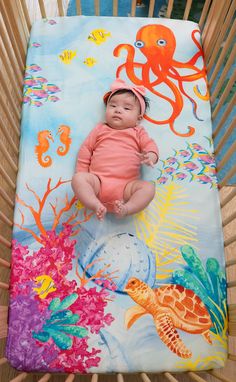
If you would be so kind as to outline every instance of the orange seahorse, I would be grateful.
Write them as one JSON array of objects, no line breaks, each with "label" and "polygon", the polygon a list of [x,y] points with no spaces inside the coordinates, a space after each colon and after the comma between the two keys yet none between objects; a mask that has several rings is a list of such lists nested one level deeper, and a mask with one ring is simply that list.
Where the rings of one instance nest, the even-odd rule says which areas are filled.
[{"label": "orange seahorse", "polygon": [[43,130],[38,133],[38,140],[39,144],[35,146],[35,153],[36,153],[39,164],[43,167],[47,167],[51,166],[52,162],[52,160],[50,156],[48,155],[43,158],[42,155],[47,152],[50,146],[49,140],[52,140],[50,141],[54,142],[53,137],[50,131],[48,130]]},{"label": "orange seahorse", "polygon": [[61,156],[63,156],[67,154],[70,148],[70,147],[72,140],[70,136],[70,127],[66,125],[60,125],[58,129],[57,134],[60,134],[60,142],[65,146],[59,146],[57,149],[57,154]]}]

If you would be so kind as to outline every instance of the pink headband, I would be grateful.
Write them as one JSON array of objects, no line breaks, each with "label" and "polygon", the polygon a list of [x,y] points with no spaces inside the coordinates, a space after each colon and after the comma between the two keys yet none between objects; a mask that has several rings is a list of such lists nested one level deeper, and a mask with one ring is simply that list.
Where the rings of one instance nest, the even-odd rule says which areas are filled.
[{"label": "pink headband", "polygon": [[141,109],[141,116],[142,114],[142,117],[145,112],[145,102],[143,97],[145,96],[145,88],[146,87],[142,86],[129,85],[122,80],[118,78],[112,83],[111,87],[111,91],[105,94],[103,98],[105,103],[106,104],[114,93],[120,90],[124,90],[123,89],[132,91],[138,99]]}]

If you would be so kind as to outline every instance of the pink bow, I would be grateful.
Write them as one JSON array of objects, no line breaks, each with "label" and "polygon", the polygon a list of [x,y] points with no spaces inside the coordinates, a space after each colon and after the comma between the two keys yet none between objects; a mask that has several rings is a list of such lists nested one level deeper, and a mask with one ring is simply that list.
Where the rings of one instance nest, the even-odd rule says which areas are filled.
[{"label": "pink bow", "polygon": [[107,103],[110,97],[117,91],[122,89],[126,89],[132,91],[136,96],[140,104],[141,110],[141,115],[143,116],[145,112],[145,107],[146,109],[144,97],[145,97],[145,87],[143,86],[130,85],[126,83],[126,82],[119,78],[118,78],[112,83],[111,87],[111,91],[105,94],[103,98],[104,98],[104,102]]},{"label": "pink bow", "polygon": [[128,84],[123,80],[119,78],[118,78],[112,83],[111,87],[111,91],[113,92],[121,89],[125,89],[130,90],[134,92],[138,92],[140,94],[144,97],[146,92],[145,87],[143,86],[130,85]]}]

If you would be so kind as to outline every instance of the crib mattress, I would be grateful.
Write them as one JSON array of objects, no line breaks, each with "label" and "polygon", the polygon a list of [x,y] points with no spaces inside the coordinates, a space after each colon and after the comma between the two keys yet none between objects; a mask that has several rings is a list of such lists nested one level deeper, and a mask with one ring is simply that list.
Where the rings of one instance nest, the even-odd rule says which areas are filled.
[{"label": "crib mattress", "polygon": [[[76,16],[37,21],[33,26],[28,49],[24,87],[21,144],[14,221],[9,321],[6,355],[12,366],[19,370],[81,373],[146,372],[201,370],[222,367],[227,356],[227,330],[226,285],[220,212],[212,137],[210,104],[198,25],[189,21],[161,19],[97,17]],[[97,122],[104,119],[103,96],[117,76],[136,85],[144,85],[151,105],[142,123],[159,147],[160,160],[154,168],[142,167],[142,178],[156,183],[156,196],[148,207],[136,215],[120,219],[109,213],[102,223],[73,196],[71,184],[78,150],[82,142]]]}]

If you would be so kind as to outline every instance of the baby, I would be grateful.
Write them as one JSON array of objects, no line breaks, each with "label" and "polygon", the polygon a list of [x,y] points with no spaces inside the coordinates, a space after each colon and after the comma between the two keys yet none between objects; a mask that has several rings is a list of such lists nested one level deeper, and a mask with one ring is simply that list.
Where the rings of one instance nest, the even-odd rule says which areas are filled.
[{"label": "baby", "polygon": [[139,124],[142,119],[146,109],[147,103],[145,96],[145,88],[141,86],[134,86],[126,84],[122,79],[116,79],[111,87],[111,91],[104,95],[104,101],[106,105],[105,123],[99,123],[90,133],[81,146],[78,155],[75,174],[72,179],[72,187],[76,196],[86,208],[93,210],[99,220],[103,220],[107,212],[113,212],[119,217],[134,214],[144,209],[152,200],[155,194],[155,185],[151,182],[140,180],[140,168],[142,163],[152,167],[158,160],[158,149],[154,141],[150,138],[145,130]]}]

